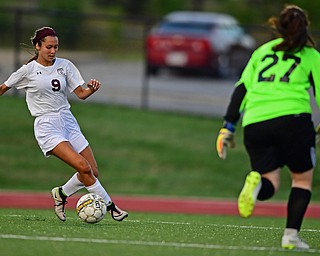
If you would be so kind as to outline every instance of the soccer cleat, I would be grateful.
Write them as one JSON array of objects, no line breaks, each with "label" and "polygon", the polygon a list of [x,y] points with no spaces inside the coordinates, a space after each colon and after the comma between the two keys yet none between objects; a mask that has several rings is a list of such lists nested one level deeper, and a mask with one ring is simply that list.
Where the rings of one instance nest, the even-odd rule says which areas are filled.
[{"label": "soccer cleat", "polygon": [[66,200],[67,196],[63,195],[62,188],[60,187],[56,187],[51,190],[51,195],[54,201],[54,209],[55,213],[57,216],[61,221],[65,221],[66,220],[65,209],[65,205],[67,202]]},{"label": "soccer cleat", "polygon": [[308,244],[304,241],[297,235],[284,235],[282,238],[282,248],[287,249],[294,250],[292,249],[303,250],[307,250],[310,248]]},{"label": "soccer cleat", "polygon": [[261,176],[258,172],[254,171],[251,171],[247,176],[243,187],[239,195],[238,202],[238,208],[240,216],[246,218],[252,215],[255,205],[258,194],[261,188],[262,183],[261,182]]},{"label": "soccer cleat", "polygon": [[113,219],[117,221],[121,221],[127,217],[128,217],[128,213],[120,209],[112,202],[110,202],[107,206],[107,210],[110,214]]}]

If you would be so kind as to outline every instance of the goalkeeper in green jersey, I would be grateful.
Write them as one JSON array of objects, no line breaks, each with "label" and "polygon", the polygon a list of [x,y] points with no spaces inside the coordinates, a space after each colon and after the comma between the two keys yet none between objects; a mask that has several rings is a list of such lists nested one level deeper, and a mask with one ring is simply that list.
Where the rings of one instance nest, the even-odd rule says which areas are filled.
[{"label": "goalkeeper in green jersey", "polygon": [[279,16],[270,18],[269,22],[272,28],[277,32],[278,38],[266,43],[255,50],[236,85],[224,118],[224,123],[217,137],[216,148],[220,158],[226,159],[226,148],[235,146],[234,139],[235,126],[242,114],[242,125],[244,129],[244,143],[249,157],[252,170],[247,176],[245,182],[238,199],[238,206],[239,214],[243,217],[248,217],[253,213],[256,200],[266,200],[272,197],[278,190],[280,183],[280,171],[283,166],[287,166],[291,173],[292,185],[287,205],[287,219],[285,231],[282,237],[281,246],[288,249],[308,249],[309,245],[299,237],[299,233],[305,213],[311,198],[312,182],[315,163],[315,131],[312,119],[309,89],[312,87],[316,102],[320,107],[320,54],[314,47],[314,43],[308,32],[309,21],[306,12],[297,6],[288,4],[282,11]]}]

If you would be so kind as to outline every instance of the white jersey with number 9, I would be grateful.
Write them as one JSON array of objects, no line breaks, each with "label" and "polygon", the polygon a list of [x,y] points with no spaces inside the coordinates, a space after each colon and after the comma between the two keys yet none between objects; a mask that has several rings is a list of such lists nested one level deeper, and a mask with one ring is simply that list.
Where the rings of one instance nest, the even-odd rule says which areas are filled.
[{"label": "white jersey with number 9", "polygon": [[61,58],[56,58],[54,64],[51,66],[44,66],[35,61],[33,61],[23,66],[11,75],[4,83],[7,87],[14,87],[19,90],[21,89],[26,92],[26,101],[31,115],[35,117],[52,112],[58,112],[63,109],[69,109],[70,105],[67,98],[67,91],[71,93],[79,86],[83,85],[84,81],[79,71],[71,61]]}]

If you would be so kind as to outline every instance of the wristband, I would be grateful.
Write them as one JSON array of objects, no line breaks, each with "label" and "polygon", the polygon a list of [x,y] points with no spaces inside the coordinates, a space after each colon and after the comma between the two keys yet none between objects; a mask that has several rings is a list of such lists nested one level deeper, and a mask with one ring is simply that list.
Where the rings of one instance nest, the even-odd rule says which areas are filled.
[{"label": "wristband", "polygon": [[223,128],[225,128],[229,130],[231,132],[235,132],[235,128],[236,124],[226,121],[224,121],[223,126]]}]

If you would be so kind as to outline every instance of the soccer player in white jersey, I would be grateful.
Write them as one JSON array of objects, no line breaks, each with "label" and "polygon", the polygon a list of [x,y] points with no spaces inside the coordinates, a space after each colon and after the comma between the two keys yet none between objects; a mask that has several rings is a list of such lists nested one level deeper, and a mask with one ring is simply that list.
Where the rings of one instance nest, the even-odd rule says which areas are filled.
[{"label": "soccer player in white jersey", "polygon": [[54,29],[46,26],[36,30],[34,34],[30,39],[35,49],[35,56],[10,76],[0,87],[0,96],[13,87],[26,92],[26,100],[28,108],[32,116],[35,117],[34,124],[34,131],[36,139],[41,149],[46,157],[53,155],[60,159],[77,171],[63,186],[53,188],[51,192],[55,205],[55,212],[58,218],[62,221],[66,221],[65,209],[66,199],[84,187],[91,193],[98,194],[103,198],[107,205],[107,209],[114,220],[121,221],[128,216],[128,213],[122,210],[115,205],[106,191],[97,178],[98,174],[97,164],[89,143],[83,135],[77,122],[70,110],[70,105],[67,98],[67,92],[73,93],[79,98],[84,100],[95,92],[100,88],[101,84],[98,80],[92,79],[84,86],[85,82],[80,73],[73,63],[66,59],[56,57],[59,45],[58,37]]}]

